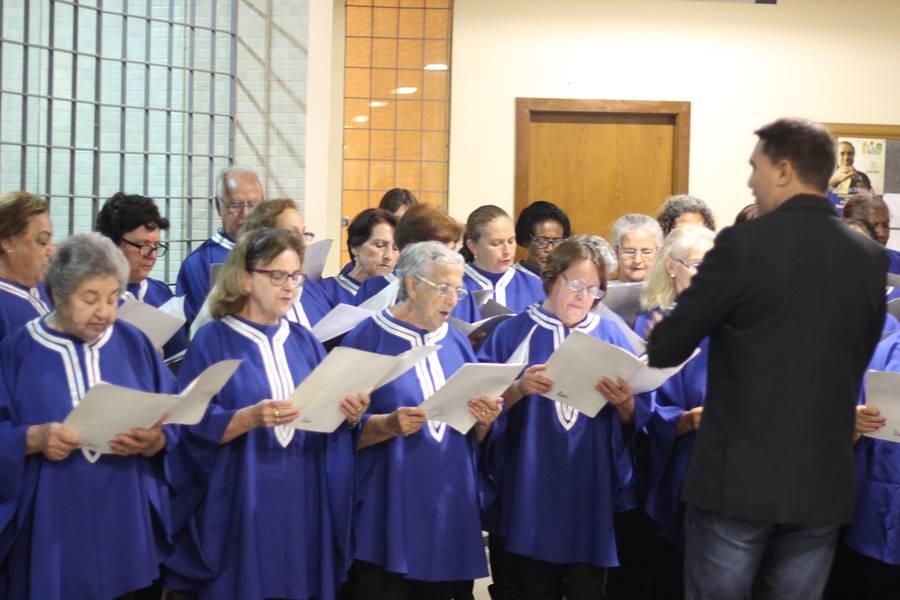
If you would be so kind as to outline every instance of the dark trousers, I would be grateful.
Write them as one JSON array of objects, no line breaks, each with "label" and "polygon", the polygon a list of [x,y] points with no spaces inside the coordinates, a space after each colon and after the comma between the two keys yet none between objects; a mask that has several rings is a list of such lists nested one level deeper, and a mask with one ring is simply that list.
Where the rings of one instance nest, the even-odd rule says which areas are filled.
[{"label": "dark trousers", "polygon": [[407,578],[397,574],[385,571],[383,567],[362,561],[354,561],[349,573],[347,582],[338,596],[339,600],[473,600],[473,584],[472,580],[458,581],[427,582]]},{"label": "dark trousers", "polygon": [[488,540],[488,550],[492,583],[487,587],[492,600],[520,600],[524,594],[521,588],[521,577],[518,571],[519,562],[516,556],[505,551],[505,540],[497,534],[490,533]]},{"label": "dark trousers", "polygon": [[[608,572],[606,593],[610,600],[647,600],[653,598],[657,572],[657,565],[655,558],[657,547],[656,525],[641,507],[616,513],[614,519],[616,543],[619,562],[619,566],[610,568]],[[672,599],[662,596],[667,600]]]},{"label": "dark trousers", "polygon": [[503,576],[506,580],[503,589],[504,596],[495,595],[495,587],[491,587],[492,598],[504,598],[522,600],[599,600],[605,600],[606,568],[582,563],[566,564],[556,564],[510,553],[504,553],[503,564],[506,570]]},{"label": "dark trousers", "polygon": [[856,552],[843,543],[839,543],[825,595],[825,600],[843,600],[850,597],[856,600],[900,600],[900,565],[892,565]]},{"label": "dark trousers", "polygon": [[838,530],[837,526],[810,527],[785,525],[726,517],[688,505],[685,523],[685,591],[687,600],[744,600],[751,597],[757,600],[805,600],[821,597],[827,580],[834,553]]}]

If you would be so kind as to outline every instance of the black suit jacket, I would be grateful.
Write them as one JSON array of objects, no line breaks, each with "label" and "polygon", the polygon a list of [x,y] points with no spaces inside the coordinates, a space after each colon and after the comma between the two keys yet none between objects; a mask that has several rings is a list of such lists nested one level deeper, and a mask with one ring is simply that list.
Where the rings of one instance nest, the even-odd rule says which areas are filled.
[{"label": "black suit jacket", "polygon": [[704,337],[710,336],[708,385],[704,411],[683,493],[685,501],[703,509],[738,518],[803,525],[840,524],[852,520],[854,496],[854,460],[852,444],[855,405],[865,369],[880,338],[885,316],[886,253],[881,246],[842,225],[826,197],[799,194],[758,219],[721,231],[690,286],[678,299],[676,309],[653,330],[648,345],[649,364],[658,367],[675,365],[686,359]]}]

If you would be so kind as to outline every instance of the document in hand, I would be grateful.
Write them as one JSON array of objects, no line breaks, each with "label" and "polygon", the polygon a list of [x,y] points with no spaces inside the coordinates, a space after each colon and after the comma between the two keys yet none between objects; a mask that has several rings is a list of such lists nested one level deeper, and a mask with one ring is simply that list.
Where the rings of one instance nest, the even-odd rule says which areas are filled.
[{"label": "document in hand", "polygon": [[150,305],[136,300],[127,300],[117,309],[117,318],[129,323],[139,329],[146,335],[157,350],[161,349],[185,323],[185,319],[174,316]]},{"label": "document in hand", "polygon": [[877,408],[882,416],[886,418],[885,425],[876,431],[864,435],[877,439],[900,443],[900,372],[886,372],[870,370],[867,374],[866,383],[866,404],[871,407]]},{"label": "document in hand", "polygon": [[645,286],[644,282],[638,282],[634,283],[622,283],[608,286],[607,292],[602,302],[614,312],[620,316],[631,326],[640,312],[640,296]]},{"label": "document in hand", "polygon": [[365,308],[377,312],[385,309],[395,304],[399,287],[399,280],[394,280],[376,294],[359,305],[361,308]]},{"label": "document in hand", "polygon": [[345,419],[340,410],[340,402],[345,396],[361,392],[368,393],[394,380],[440,347],[432,345],[415,348],[397,356],[389,356],[346,347],[336,347],[294,391],[291,397],[300,412],[292,424],[295,428],[308,431],[328,433],[335,431]]},{"label": "document in hand", "polygon": [[189,384],[182,393],[176,395],[147,392],[101,382],[93,386],[62,423],[78,433],[84,449],[100,454],[111,453],[108,443],[121,433],[128,433],[134,428],[149,428],[166,416],[165,423],[194,425],[202,419],[210,400],[227,382],[240,364],[241,360],[224,360],[211,365]]},{"label": "document in hand", "polygon": [[332,309],[312,328],[312,332],[320,342],[326,342],[348,332],[367,318],[375,314],[375,311],[366,308],[340,303]]},{"label": "document in hand", "polygon": [[642,337],[632,329],[628,325],[621,317],[601,302],[592,311],[612,321],[620,330],[629,342],[637,355],[641,355],[645,353],[646,349],[646,343]]},{"label": "document in hand", "polygon": [[184,308],[185,300],[185,296],[174,296],[159,307],[159,310],[171,316],[185,320],[186,320]]},{"label": "document in hand", "polygon": [[900,319],[900,298],[897,298],[887,303],[887,312],[894,316],[895,318]]},{"label": "document in hand", "polygon": [[310,278],[316,280],[320,280],[322,275],[327,258],[333,243],[333,239],[323,239],[306,246],[304,256],[304,260],[301,271]]},{"label": "document in hand", "polygon": [[493,293],[493,289],[487,289],[485,290],[475,290],[471,292],[472,295],[475,302],[476,306],[481,306],[487,302],[491,297]]},{"label": "document in hand", "polygon": [[[555,383],[546,397],[575,408],[590,417],[594,417],[605,406],[606,401],[602,394],[595,389],[595,384],[604,377],[615,379],[620,377],[629,383],[636,394],[654,390],[682,368],[687,361],[676,367],[659,369],[648,367],[644,361],[623,349],[578,331],[573,331],[548,359],[543,375]],[[695,350],[691,357],[695,356],[699,350]]]},{"label": "document in hand", "polygon": [[466,434],[478,420],[468,412],[468,401],[479,396],[499,397],[515,379],[525,365],[524,363],[508,364],[490,364],[468,363],[461,368],[438,390],[419,406],[426,409],[428,419],[445,423],[462,434]]},{"label": "document in hand", "polygon": [[450,317],[449,322],[468,337],[474,334],[479,333],[489,334],[499,323],[506,319],[511,318],[515,314],[501,314],[470,323],[454,317]]},{"label": "document in hand", "polygon": [[490,299],[481,305],[479,310],[482,317],[487,318],[500,315],[515,315],[514,311],[499,303],[492,299]]}]

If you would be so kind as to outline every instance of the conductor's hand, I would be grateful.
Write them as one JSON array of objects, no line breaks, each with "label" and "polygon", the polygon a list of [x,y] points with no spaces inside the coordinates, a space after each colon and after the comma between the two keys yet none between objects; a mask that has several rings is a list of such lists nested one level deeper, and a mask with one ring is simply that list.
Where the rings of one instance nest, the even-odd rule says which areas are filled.
[{"label": "conductor's hand", "polygon": [[418,407],[398,407],[390,416],[389,421],[391,429],[397,435],[408,436],[415,433],[420,430],[427,418],[425,409]]}]

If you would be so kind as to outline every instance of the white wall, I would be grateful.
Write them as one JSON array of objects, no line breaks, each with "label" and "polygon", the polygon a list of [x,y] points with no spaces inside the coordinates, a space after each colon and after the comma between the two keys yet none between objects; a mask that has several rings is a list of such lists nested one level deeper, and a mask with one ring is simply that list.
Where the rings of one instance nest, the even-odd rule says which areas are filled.
[{"label": "white wall", "polygon": [[512,211],[514,200],[515,97],[537,97],[691,101],[690,192],[709,202],[721,224],[730,223],[739,209],[753,200],[745,184],[749,171],[746,163],[755,139],[751,131],[778,116],[797,115],[822,121],[866,123],[900,123],[900,3],[896,0],[779,0],[778,6],[675,0],[456,0],[454,10],[450,152],[450,212],[462,220],[478,205],[493,202]]}]

